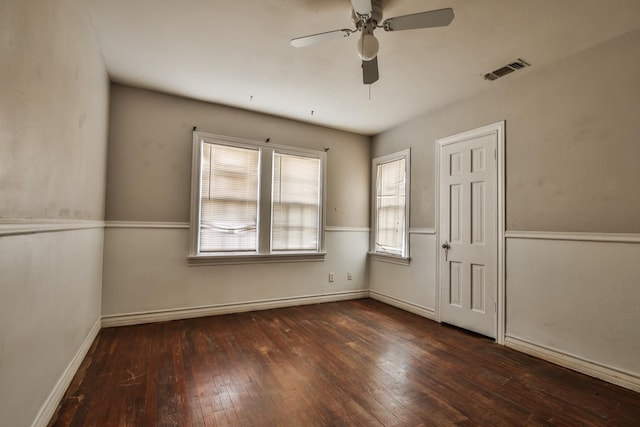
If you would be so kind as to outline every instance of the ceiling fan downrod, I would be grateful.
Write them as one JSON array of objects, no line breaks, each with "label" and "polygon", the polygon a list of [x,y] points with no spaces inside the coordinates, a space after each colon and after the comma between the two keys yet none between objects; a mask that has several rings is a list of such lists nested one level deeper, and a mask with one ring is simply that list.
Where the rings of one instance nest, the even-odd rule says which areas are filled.
[{"label": "ceiling fan downrod", "polygon": [[[383,13],[382,8],[382,0],[371,0],[370,2],[365,0],[364,2],[352,1],[352,20],[358,32],[366,23],[372,23],[375,28],[378,28],[378,23],[382,22]],[[368,9],[369,7],[360,6],[359,3],[370,3],[370,11],[363,13],[361,12]],[[356,7],[363,7],[363,9],[356,10]]]}]

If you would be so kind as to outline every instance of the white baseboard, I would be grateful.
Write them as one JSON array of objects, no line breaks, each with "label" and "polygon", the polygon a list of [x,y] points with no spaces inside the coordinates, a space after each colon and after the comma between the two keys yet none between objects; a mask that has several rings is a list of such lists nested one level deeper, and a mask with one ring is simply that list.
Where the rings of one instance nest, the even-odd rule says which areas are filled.
[{"label": "white baseboard", "polygon": [[505,338],[505,346],[573,370],[635,391],[640,393],[640,376],[613,368],[566,353],[530,342],[523,339],[507,335]]},{"label": "white baseboard", "polygon": [[46,427],[49,423],[75,375],[101,328],[101,321],[99,317],[92,327],[87,336],[60,378],[40,409],[31,427]]},{"label": "white baseboard", "polygon": [[435,321],[435,313],[434,309],[429,308],[405,301],[376,291],[370,290],[369,292],[369,296],[374,299],[379,301],[407,311]]},{"label": "white baseboard", "polygon": [[295,306],[364,298],[369,297],[369,290],[359,290],[307,296],[283,298],[237,303],[221,304],[188,308],[174,309],[111,315],[102,315],[102,327],[113,327],[176,320],[217,315]]}]

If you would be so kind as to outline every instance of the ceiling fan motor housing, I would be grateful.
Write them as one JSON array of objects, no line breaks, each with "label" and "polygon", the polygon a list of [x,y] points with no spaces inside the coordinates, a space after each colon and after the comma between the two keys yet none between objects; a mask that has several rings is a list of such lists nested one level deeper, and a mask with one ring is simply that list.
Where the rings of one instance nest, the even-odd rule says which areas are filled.
[{"label": "ceiling fan motor housing", "polygon": [[360,29],[364,23],[374,22],[376,26],[377,25],[382,22],[383,15],[382,10],[382,0],[371,0],[372,11],[371,16],[368,20],[364,21],[358,17],[353,9],[351,14],[352,16],[352,20],[357,28]]}]

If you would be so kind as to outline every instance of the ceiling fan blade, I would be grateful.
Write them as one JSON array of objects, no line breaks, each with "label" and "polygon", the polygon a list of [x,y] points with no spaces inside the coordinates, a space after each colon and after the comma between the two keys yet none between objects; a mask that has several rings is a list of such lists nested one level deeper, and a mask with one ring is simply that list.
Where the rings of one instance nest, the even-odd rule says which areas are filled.
[{"label": "ceiling fan blade", "polygon": [[337,30],[315,34],[293,39],[290,41],[291,46],[299,48],[300,47],[304,47],[316,43],[334,39],[343,37],[347,37],[354,31],[347,29],[340,29],[342,30]]},{"label": "ceiling fan blade", "polygon": [[362,61],[363,77],[363,82],[366,86],[366,84],[371,84],[375,82],[379,79],[379,75],[378,66],[377,56],[369,61]]},{"label": "ceiling fan blade", "polygon": [[390,18],[384,21],[383,26],[386,31],[395,31],[446,26],[450,24],[454,17],[453,9],[449,8],[441,9],[413,14]]},{"label": "ceiling fan blade", "polygon": [[372,12],[372,5],[371,0],[351,0],[352,5],[353,9],[358,15],[365,16],[370,15]]}]

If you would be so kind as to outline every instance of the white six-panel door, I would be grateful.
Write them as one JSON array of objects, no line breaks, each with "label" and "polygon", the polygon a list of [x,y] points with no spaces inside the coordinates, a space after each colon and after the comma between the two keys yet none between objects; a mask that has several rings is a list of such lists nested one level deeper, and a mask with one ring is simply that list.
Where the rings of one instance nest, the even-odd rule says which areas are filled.
[{"label": "white six-panel door", "polygon": [[452,137],[439,141],[439,223],[438,227],[439,245],[439,263],[440,317],[443,321],[496,339],[497,317],[498,267],[497,198],[497,132],[481,133],[475,137],[472,132],[459,139]]}]

